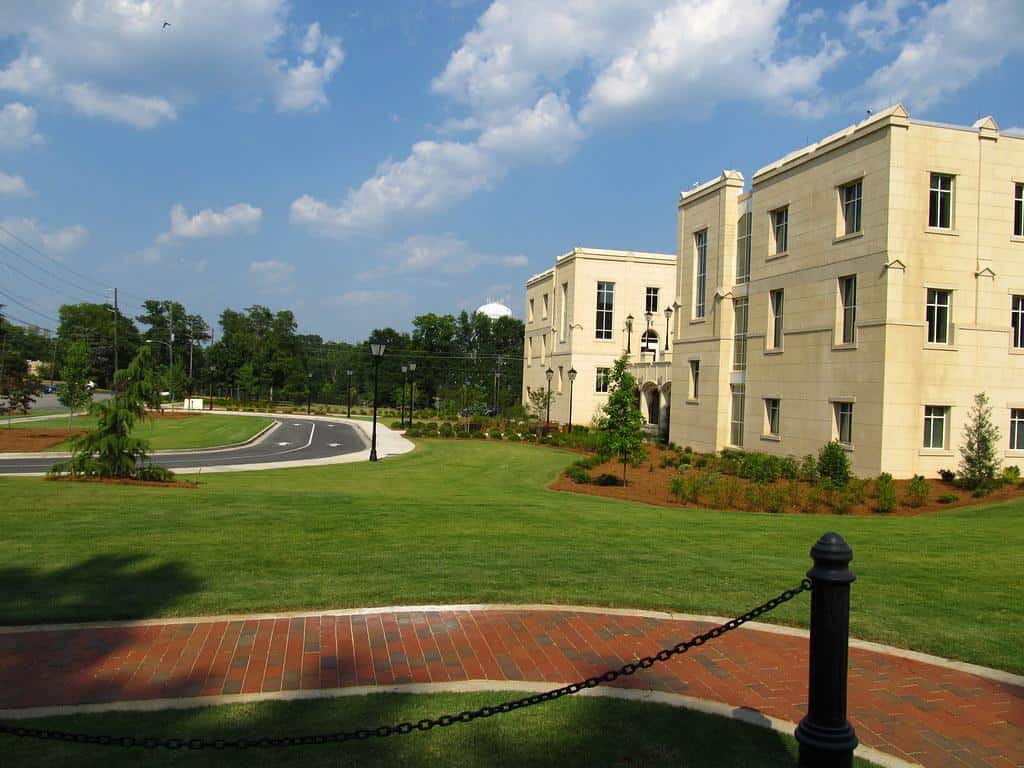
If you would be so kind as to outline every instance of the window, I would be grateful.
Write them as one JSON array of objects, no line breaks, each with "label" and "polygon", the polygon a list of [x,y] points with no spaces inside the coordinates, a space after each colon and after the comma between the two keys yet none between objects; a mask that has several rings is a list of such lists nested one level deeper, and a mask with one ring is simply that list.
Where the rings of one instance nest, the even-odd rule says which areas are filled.
[{"label": "window", "polygon": [[929,344],[949,344],[951,290],[927,289],[926,316],[928,334],[927,339]]},{"label": "window", "polygon": [[949,408],[945,406],[925,406],[923,447],[929,449],[946,449],[947,424]]},{"label": "window", "polygon": [[535,302],[533,298],[530,298],[529,301],[528,318],[528,322],[533,322],[534,320]]},{"label": "window", "polygon": [[741,216],[738,222],[736,265],[736,284],[748,283],[750,276],[751,250],[751,233],[752,213],[748,212]]},{"label": "window", "polygon": [[776,398],[769,398],[764,400],[765,406],[766,426],[766,435],[779,436],[780,432],[779,421],[780,423],[780,400]]},{"label": "window", "polygon": [[850,235],[861,231],[861,216],[862,180],[857,181],[840,187],[840,195],[844,227],[843,235]]},{"label": "window", "polygon": [[1012,346],[1016,349],[1024,349],[1024,295],[1012,295],[1011,310]]},{"label": "window", "polygon": [[561,339],[563,342],[567,340],[569,332],[568,329],[568,313],[567,309],[568,293],[568,283],[561,284],[560,307],[560,324]]},{"label": "window", "polygon": [[788,249],[788,206],[771,212],[772,230],[774,242],[774,254],[784,254]]},{"label": "window", "polygon": [[695,293],[694,318],[705,318],[705,310],[707,267],[707,229],[695,233]]},{"label": "window", "polygon": [[641,353],[651,353],[656,357],[659,346],[659,338],[657,333],[652,330],[647,330],[642,334],[641,341]]},{"label": "window", "polygon": [[782,349],[783,343],[783,322],[784,300],[784,291],[781,289],[770,291],[769,295],[772,317],[772,330],[771,347],[774,349]]},{"label": "window", "polygon": [[612,336],[612,326],[614,291],[614,283],[608,282],[597,282],[597,300],[595,338],[602,340],[610,340]]},{"label": "window", "polygon": [[848,445],[852,445],[853,406],[853,402],[838,402],[834,403],[836,434],[839,442]]},{"label": "window", "polygon": [[541,336],[541,340],[540,361],[542,365],[545,363],[547,355],[547,335],[545,334]]},{"label": "window", "polygon": [[562,394],[563,388],[563,366],[559,365],[557,372],[557,384],[556,391],[558,394]]},{"label": "window", "polygon": [[549,296],[546,292],[542,297],[542,319],[547,319],[549,312]]},{"label": "window", "polygon": [[932,173],[930,177],[929,218],[928,226],[932,228],[945,229],[952,229],[952,205],[954,177],[950,175]]},{"label": "window", "polygon": [[743,447],[745,385],[731,385],[731,403],[730,444],[737,447]]},{"label": "window", "polygon": [[1010,442],[1009,446],[1011,450],[1024,450],[1024,408],[1012,408],[1010,411]]},{"label": "window", "polygon": [[747,353],[748,309],[748,298],[734,299],[734,344],[733,371],[742,371],[746,369]]},{"label": "window", "polygon": [[840,329],[841,344],[854,344],[856,340],[856,333],[855,329],[856,319],[857,287],[856,275],[839,278],[839,289],[841,306]]},{"label": "window", "polygon": [[695,400],[699,399],[700,371],[700,360],[690,360],[690,399]]},{"label": "window", "polygon": [[527,341],[527,366],[532,366],[533,348],[533,338],[528,336]]},{"label": "window", "polygon": [[658,304],[659,288],[646,287],[645,302],[645,312],[656,313],[658,310]]},{"label": "window", "polygon": [[1019,237],[1024,237],[1024,183],[1016,183],[1014,195],[1014,216],[1013,235]]},{"label": "window", "polygon": [[595,392],[602,393],[608,392],[609,386],[609,369],[600,367],[596,369]]}]

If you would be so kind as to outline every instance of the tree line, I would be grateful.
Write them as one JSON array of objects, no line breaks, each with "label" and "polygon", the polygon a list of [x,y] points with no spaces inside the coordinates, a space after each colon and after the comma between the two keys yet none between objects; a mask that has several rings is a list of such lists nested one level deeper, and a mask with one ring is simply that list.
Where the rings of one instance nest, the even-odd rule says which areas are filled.
[{"label": "tree line", "polygon": [[[116,310],[111,304],[81,303],[60,306],[56,333],[16,325],[4,319],[0,304],[0,396],[9,397],[31,383],[27,360],[40,360],[39,378],[60,380],[62,366],[81,364],[75,356],[83,346],[88,350],[88,377],[102,388],[112,386],[116,369],[124,369],[144,346],[149,346],[163,389],[178,396],[218,396],[242,402],[282,401],[345,404],[350,397],[355,406],[372,400],[373,364],[369,343],[380,340],[387,346],[380,364],[380,403],[397,407],[402,401],[405,380],[415,381],[416,407],[446,410],[494,407],[503,410],[518,406],[521,396],[523,322],[511,317],[492,319],[480,313],[425,314],[414,317],[409,332],[388,327],[374,329],[363,342],[327,341],[317,334],[302,334],[291,310],[274,311],[259,304],[239,310],[229,308],[221,311],[216,328],[175,300],[146,300],[134,316]],[[401,371],[414,362],[415,372]]]}]

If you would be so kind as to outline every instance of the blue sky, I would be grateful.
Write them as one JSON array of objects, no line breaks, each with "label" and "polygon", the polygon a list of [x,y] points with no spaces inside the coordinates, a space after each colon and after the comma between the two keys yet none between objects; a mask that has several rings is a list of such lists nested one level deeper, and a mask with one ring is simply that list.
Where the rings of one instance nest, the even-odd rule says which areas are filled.
[{"label": "blue sky", "polygon": [[378,3],[265,0],[54,0],[44,3],[0,0],[0,224],[20,241],[1,231],[0,298],[12,317],[50,327],[60,303],[101,299],[106,287],[117,286],[127,313],[143,298],[174,298],[213,322],[222,309],[259,303],[295,311],[302,331],[353,341],[380,325],[406,329],[415,314],[457,312],[497,298],[521,315],[524,280],[574,245],[658,251],[674,251],[675,205],[679,191],[732,167],[744,174],[899,99],[918,118],[965,124],[992,113],[1003,130],[1023,127],[1024,4],[1016,0],[874,0],[845,4],[779,0],[419,1]]}]

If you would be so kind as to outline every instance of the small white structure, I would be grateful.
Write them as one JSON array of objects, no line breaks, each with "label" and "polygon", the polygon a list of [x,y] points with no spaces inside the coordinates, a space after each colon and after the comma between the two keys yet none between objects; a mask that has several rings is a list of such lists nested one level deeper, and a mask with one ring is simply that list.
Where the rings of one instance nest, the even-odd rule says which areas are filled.
[{"label": "small white structure", "polygon": [[498,302],[491,302],[483,305],[476,310],[477,313],[483,314],[492,320],[496,320],[502,317],[512,317],[512,312],[510,308]]},{"label": "small white structure", "polygon": [[193,411],[200,411],[204,410],[204,398],[186,398],[184,401],[184,410]]}]

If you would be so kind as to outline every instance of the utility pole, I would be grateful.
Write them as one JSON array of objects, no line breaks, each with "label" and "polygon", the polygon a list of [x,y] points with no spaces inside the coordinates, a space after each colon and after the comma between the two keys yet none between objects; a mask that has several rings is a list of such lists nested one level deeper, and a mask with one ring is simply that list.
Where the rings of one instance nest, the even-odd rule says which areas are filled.
[{"label": "utility pole", "polygon": [[113,297],[115,321],[114,326],[114,370],[115,376],[119,366],[118,332],[119,318],[118,290],[115,286],[113,289]]}]

